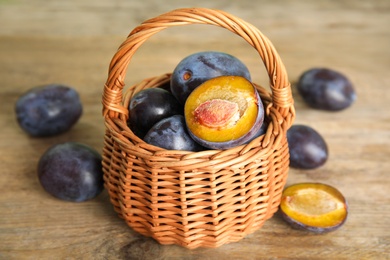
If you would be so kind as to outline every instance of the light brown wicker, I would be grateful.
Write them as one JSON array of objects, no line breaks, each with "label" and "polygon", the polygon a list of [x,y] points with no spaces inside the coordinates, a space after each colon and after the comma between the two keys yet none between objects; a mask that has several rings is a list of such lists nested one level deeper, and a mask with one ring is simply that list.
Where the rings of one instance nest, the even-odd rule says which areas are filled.
[{"label": "light brown wicker", "polygon": [[[289,159],[286,131],[292,125],[295,115],[291,90],[285,69],[278,54],[269,40],[254,26],[226,12],[201,8],[187,8],[174,10],[144,22],[133,30],[117,51],[110,64],[108,77],[103,94],[103,113],[106,129],[103,153],[103,162],[105,186],[116,211],[132,229],[146,236],[150,236],[162,244],[177,244],[190,249],[201,247],[217,247],[227,243],[238,241],[246,235],[259,229],[277,210],[288,173]],[[162,30],[170,27],[189,24],[205,24],[214,25],[227,29],[243,38],[258,51],[268,72],[270,82],[271,94],[260,86],[255,84],[266,107],[266,120],[270,121],[266,133],[247,144],[226,150],[211,150],[196,152],[166,150],[147,144],[133,134],[126,124],[128,116],[128,105],[131,97],[141,89],[159,87],[170,82],[170,73],[144,80],[124,91],[124,81],[127,67],[134,53],[149,37]]]}]

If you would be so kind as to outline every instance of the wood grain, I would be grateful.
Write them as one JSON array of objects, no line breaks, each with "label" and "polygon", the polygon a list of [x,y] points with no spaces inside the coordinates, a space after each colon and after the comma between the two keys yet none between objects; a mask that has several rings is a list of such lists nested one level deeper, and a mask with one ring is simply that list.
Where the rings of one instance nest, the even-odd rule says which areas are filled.
[{"label": "wood grain", "polygon": [[[197,1],[196,5],[226,10],[253,24],[271,39],[285,63],[292,84],[304,70],[318,66],[330,67],[345,73],[355,85],[359,97],[353,106],[341,112],[329,113],[308,108],[297,94],[293,85],[297,115],[295,123],[310,125],[321,133],[329,144],[330,160],[322,168],[306,171],[291,169],[287,184],[308,181],[328,183],[336,187],[348,198],[350,212],[349,217],[342,229],[323,235],[317,235],[290,228],[277,214],[258,231],[239,242],[226,245],[216,249],[202,249],[189,250],[176,246],[162,246],[133,232],[114,212],[105,191],[94,200],[82,203],[68,203],[50,197],[39,185],[36,174],[36,165],[41,154],[53,144],[68,141],[80,141],[102,150],[104,127],[101,112],[101,95],[111,57],[132,28],[144,20],[175,8],[195,5],[189,1],[171,2],[151,1],[51,1],[8,0],[0,2],[0,76],[2,85],[0,91],[0,161],[1,165],[0,188],[0,259],[267,259],[390,259],[390,236],[389,232],[390,198],[389,192],[390,144],[389,79],[390,55],[388,48],[390,41],[390,2],[385,0],[361,1],[344,0],[340,1],[240,1],[222,2]],[[244,61],[250,68],[254,81],[263,85],[268,83],[261,61],[256,53],[242,40],[221,29],[201,26],[190,26],[164,31],[151,38],[135,55],[129,67],[127,84],[138,82],[144,78],[168,72],[186,55],[201,50],[213,49],[229,52]],[[27,137],[17,125],[14,112],[14,103],[23,92],[34,86],[53,82],[69,84],[79,91],[84,107],[83,116],[71,131],[59,136],[42,139]]]}]

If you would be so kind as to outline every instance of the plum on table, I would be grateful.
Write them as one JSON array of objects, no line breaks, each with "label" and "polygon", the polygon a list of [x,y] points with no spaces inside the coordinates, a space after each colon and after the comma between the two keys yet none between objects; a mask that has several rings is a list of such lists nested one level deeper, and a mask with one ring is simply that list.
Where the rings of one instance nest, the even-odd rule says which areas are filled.
[{"label": "plum on table", "polygon": [[32,136],[40,137],[53,136],[63,133],[69,130],[79,119],[81,117],[83,108],[78,94],[73,87],[57,84],[51,84],[35,87],[31,89],[19,97],[15,105],[15,110],[18,124],[24,131]]},{"label": "plum on table", "polygon": [[345,109],[353,104],[357,96],[352,83],[345,75],[340,72],[326,68],[313,68],[304,72],[300,77],[297,84],[297,88],[304,101],[311,107],[322,110],[335,111],[339,111]]},{"label": "plum on table", "polygon": [[38,174],[39,182],[46,191],[53,196],[62,200],[77,202],[85,201],[96,197],[103,189],[103,185],[102,156],[94,149],[87,145],[75,142],[67,142],[54,145],[47,150],[41,157],[38,164]]},{"label": "plum on table", "polygon": [[348,213],[348,207],[346,199],[340,191],[329,185],[321,183],[298,183],[285,188],[282,194],[280,208],[283,219],[293,227],[304,230],[316,233],[323,233],[333,231],[341,227],[346,221]]},{"label": "plum on table", "polygon": [[290,166],[294,168],[308,169],[312,169],[317,168],[321,166],[327,161],[328,157],[328,148],[326,143],[323,137],[316,130],[309,126],[305,125],[293,125],[288,129],[287,134],[287,138],[289,147],[290,159]]}]

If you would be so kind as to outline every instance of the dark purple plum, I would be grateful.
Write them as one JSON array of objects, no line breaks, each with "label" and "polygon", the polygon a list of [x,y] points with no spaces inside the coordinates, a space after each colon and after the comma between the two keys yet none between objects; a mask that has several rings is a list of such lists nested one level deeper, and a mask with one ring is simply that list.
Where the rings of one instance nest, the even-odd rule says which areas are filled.
[{"label": "dark purple plum", "polygon": [[163,89],[169,92],[170,94],[171,92],[170,85],[170,81],[168,81],[162,84],[157,88],[159,88]]},{"label": "dark purple plum", "polygon": [[71,87],[58,84],[52,84],[48,85],[40,86],[31,89],[19,97],[15,106],[15,110],[18,123],[23,130],[32,136],[43,137],[57,135],[67,131],[80,119],[82,112],[82,105],[78,93]]},{"label": "dark purple plum", "polygon": [[172,150],[197,151],[205,150],[204,148],[195,142],[189,135],[187,131],[184,116],[180,115],[175,115],[170,117],[163,119],[154,125],[148,132],[144,137],[144,141],[148,143],[165,149]]},{"label": "dark purple plum", "polygon": [[89,146],[80,143],[72,142],[57,144],[49,148],[41,157],[38,164],[38,178],[43,188],[51,195],[62,200],[77,202],[82,202],[94,198],[102,192],[103,188],[103,184],[102,157],[98,152]]},{"label": "dark purple plum", "polygon": [[142,90],[134,95],[130,102],[129,107],[129,116],[128,125],[136,135],[142,139],[152,126],[161,120],[168,117],[179,114],[183,114],[183,107],[170,92],[161,88],[151,88]]},{"label": "dark purple plum", "polygon": [[201,84],[209,79],[225,75],[238,76],[242,76],[250,81],[251,79],[250,73],[247,67],[237,58],[227,53],[211,51],[205,51],[192,54],[181,60],[174,70],[171,79],[171,91],[181,104],[184,104],[187,98],[192,91]]},{"label": "dark purple plum", "polygon": [[312,128],[308,126],[304,125],[293,125],[287,132],[287,138],[289,147],[290,157],[290,166],[294,168],[307,169],[313,169],[321,166],[327,161],[328,157],[328,148],[326,143],[322,136],[318,132]]},{"label": "dark purple plum", "polygon": [[332,111],[337,111],[342,110],[352,105],[356,98],[356,92],[350,80],[343,74],[337,71],[325,68],[313,68],[304,72],[300,77],[297,84],[297,88],[304,101],[311,107],[318,109]]}]

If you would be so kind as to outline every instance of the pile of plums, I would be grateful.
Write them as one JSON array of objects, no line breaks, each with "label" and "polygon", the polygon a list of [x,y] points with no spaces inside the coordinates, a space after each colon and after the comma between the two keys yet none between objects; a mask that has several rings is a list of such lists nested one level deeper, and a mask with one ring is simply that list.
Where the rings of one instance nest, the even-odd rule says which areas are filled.
[{"label": "pile of plums", "polygon": [[155,88],[144,89],[134,95],[129,103],[129,117],[128,124],[133,133],[148,143],[165,149],[176,150],[198,151],[206,149],[226,149],[246,143],[263,131],[264,108],[260,96],[252,83],[248,68],[238,59],[230,54],[212,51],[205,51],[192,54],[180,61],[172,73],[169,89]]}]

